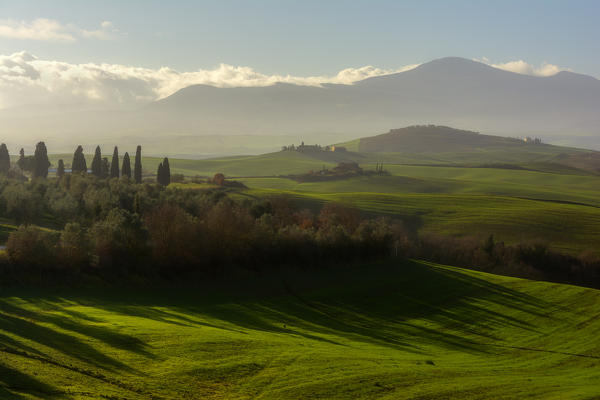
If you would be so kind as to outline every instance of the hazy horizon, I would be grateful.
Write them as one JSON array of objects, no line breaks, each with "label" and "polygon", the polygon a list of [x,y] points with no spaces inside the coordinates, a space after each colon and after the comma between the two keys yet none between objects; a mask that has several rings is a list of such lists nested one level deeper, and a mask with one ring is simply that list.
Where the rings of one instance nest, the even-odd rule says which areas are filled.
[{"label": "hazy horizon", "polygon": [[[594,50],[600,29],[594,21],[599,7],[589,0],[565,3],[554,1],[487,3],[464,1],[427,3],[382,1],[334,2],[185,2],[171,5],[156,1],[83,3],[31,1],[0,3],[0,134],[11,149],[33,147],[36,140],[47,140],[54,152],[63,152],[79,143],[92,147],[97,143],[147,143],[150,152],[197,157],[231,154],[254,154],[273,150],[293,139],[328,144],[381,133],[412,124],[442,124],[489,134],[518,137],[541,134],[547,142],[600,149],[599,122],[590,110],[600,106],[600,57]],[[563,70],[595,78],[592,84],[566,79],[559,84],[524,86],[517,77],[498,83],[494,74],[472,75],[466,63],[464,71],[455,71],[450,63],[410,81],[406,77],[385,99],[361,83],[367,79],[401,74],[404,78],[421,66],[448,57],[457,57],[528,77],[553,78]],[[230,99],[227,91],[201,92],[179,103],[169,97],[195,85],[223,88],[255,88],[244,102]],[[329,93],[294,90],[270,104],[268,90],[281,82],[309,88],[327,88]],[[490,88],[465,94],[460,107],[445,93],[464,90],[452,83],[459,79],[465,88]],[[509,107],[527,98],[522,114],[519,107]],[[486,104],[487,114],[470,110]],[[523,91],[512,94],[503,89],[507,86]],[[331,89],[345,84],[353,89]]]}]

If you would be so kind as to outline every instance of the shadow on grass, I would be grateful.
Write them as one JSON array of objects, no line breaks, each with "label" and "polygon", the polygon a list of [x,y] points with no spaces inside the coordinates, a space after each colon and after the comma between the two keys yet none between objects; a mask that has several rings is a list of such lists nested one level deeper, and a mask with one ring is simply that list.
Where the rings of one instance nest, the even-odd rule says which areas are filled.
[{"label": "shadow on grass", "polygon": [[46,399],[59,398],[64,398],[64,393],[51,386],[17,370],[11,368],[1,363],[0,364],[0,399],[11,399],[18,400],[31,398],[29,396],[25,397],[20,393],[26,393],[37,397]]},{"label": "shadow on grass", "polygon": [[[42,345],[71,357],[99,368],[114,371],[138,372],[118,360],[105,354],[96,348],[73,335],[62,331],[74,333],[98,340],[118,349],[129,351],[149,358],[153,357],[146,344],[136,337],[120,333],[108,327],[87,324],[83,321],[58,314],[41,311],[33,311],[15,305],[5,300],[0,300],[0,330],[13,336],[34,343]],[[39,348],[27,345],[4,334],[0,334],[0,344],[6,348],[19,350],[52,359]],[[55,311],[63,311],[59,306],[55,306]]]},{"label": "shadow on grass", "polygon": [[167,325],[224,329],[244,335],[259,331],[291,336],[341,346],[354,345],[358,342],[419,354],[430,353],[434,347],[463,352],[478,353],[498,352],[495,346],[483,343],[503,343],[498,333],[505,329],[519,333],[536,333],[536,324],[550,318],[547,314],[554,305],[465,271],[413,262],[392,265],[293,273],[253,279],[242,282],[246,291],[230,283],[222,289],[203,290],[193,289],[161,292],[125,291],[110,295],[106,293],[67,296],[23,297],[18,302],[0,299],[0,346],[49,358],[41,345],[91,365],[113,371],[136,372],[126,365],[89,344],[81,336],[96,340],[115,348],[153,359],[152,349],[140,339],[99,324],[105,322],[70,309],[70,305],[85,305],[121,315],[161,322]]},{"label": "shadow on grass", "polygon": [[[91,305],[122,314],[146,318],[167,323],[210,327],[245,333],[253,330],[290,335],[341,345],[345,339],[369,343],[422,354],[425,345],[470,352],[488,352],[494,349],[481,343],[501,340],[496,336],[499,329],[507,328],[536,333],[536,326],[531,320],[550,319],[547,313],[551,304],[503,285],[494,283],[457,269],[434,266],[416,262],[405,262],[400,265],[352,270],[335,269],[325,272],[313,271],[277,280],[258,279],[248,283],[248,290],[254,294],[245,300],[240,292],[230,289],[230,296],[212,296],[207,292],[195,295],[166,293],[160,297],[139,295],[133,300],[86,300]],[[249,285],[259,285],[251,290]]]}]

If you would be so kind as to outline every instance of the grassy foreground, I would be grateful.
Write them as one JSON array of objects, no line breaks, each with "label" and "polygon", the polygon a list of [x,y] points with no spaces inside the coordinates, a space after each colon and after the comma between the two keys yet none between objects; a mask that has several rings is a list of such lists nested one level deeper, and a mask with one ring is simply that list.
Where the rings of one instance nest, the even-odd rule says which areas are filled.
[{"label": "grassy foreground", "polygon": [[600,397],[600,291],[578,287],[502,277],[455,268],[416,262],[399,262],[394,265],[375,265],[316,272],[282,272],[266,277],[239,280],[237,284],[212,284],[203,289],[138,291],[54,292],[4,291],[0,298],[0,399],[56,398],[87,399],[203,399],[207,398],[262,399],[354,398],[468,399],[473,398],[508,399],[591,399]]}]

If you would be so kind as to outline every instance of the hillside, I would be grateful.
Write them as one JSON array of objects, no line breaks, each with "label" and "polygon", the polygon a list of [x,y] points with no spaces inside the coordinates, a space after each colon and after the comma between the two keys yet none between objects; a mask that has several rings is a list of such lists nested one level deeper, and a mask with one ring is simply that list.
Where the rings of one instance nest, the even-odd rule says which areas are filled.
[{"label": "hillside", "polygon": [[155,291],[128,290],[111,292],[66,290],[50,292],[5,291],[0,302],[0,398],[20,399],[113,398],[142,399],[261,399],[351,398],[360,399],[470,399],[481,398],[530,399],[593,399],[600,391],[600,321],[597,317],[600,298],[598,290],[495,276],[456,268],[414,262],[395,265],[375,265],[309,273],[289,271],[269,278],[252,278],[224,286],[217,283],[197,290],[162,290],[159,297]]},{"label": "hillside", "polygon": [[420,125],[397,129],[393,129],[385,134],[360,139],[358,146],[359,152],[388,152],[433,153],[465,152],[481,150],[491,150],[510,147],[520,150],[525,148],[526,144],[523,140],[497,136],[485,135],[470,131],[456,129],[444,126]]}]

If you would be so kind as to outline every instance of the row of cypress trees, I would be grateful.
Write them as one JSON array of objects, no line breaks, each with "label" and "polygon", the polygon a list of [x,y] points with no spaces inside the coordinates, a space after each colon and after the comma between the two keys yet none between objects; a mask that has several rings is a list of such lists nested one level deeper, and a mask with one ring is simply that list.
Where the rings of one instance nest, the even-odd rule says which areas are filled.
[{"label": "row of cypress trees", "polygon": [[[133,177],[136,183],[141,183],[142,177],[141,146],[137,145],[133,173],[131,167],[130,157],[127,151],[124,155],[121,167],[119,169],[119,158],[118,147],[115,146],[110,164],[107,158],[102,158],[100,146],[96,147],[95,154],[92,162],[91,169],[92,174],[100,178],[117,177],[122,176]],[[22,170],[30,170],[32,173],[32,177],[47,177],[50,164],[47,153],[47,149],[44,142],[39,142],[36,147],[33,157],[26,157],[23,149],[20,150],[20,157],[17,163]],[[71,168],[73,173],[86,172],[88,171],[86,160],[83,152],[83,148],[80,144],[75,151]],[[157,182],[165,186],[170,183],[170,170],[168,158],[164,158],[163,162],[159,164],[157,176]],[[0,146],[0,173],[7,175],[10,169],[10,155],[7,147],[3,142]],[[64,162],[61,158],[58,162],[57,172],[57,176],[63,176],[65,172]]]},{"label": "row of cypress trees", "polygon": [[[119,158],[118,147],[115,146],[110,164],[109,165],[108,158],[102,158],[100,146],[97,145],[91,167],[92,174],[101,178],[117,178],[121,176],[133,177],[130,162],[130,157],[127,151],[124,155],[121,168],[119,170]],[[87,171],[87,166],[83,154],[83,150],[80,145],[75,152],[72,167],[73,172]],[[142,179],[141,146],[137,146],[133,174],[134,179],[136,183],[141,183]]]},{"label": "row of cypress trees", "polygon": [[[23,149],[21,149],[18,164],[21,169],[27,169],[31,171],[33,177],[47,177],[50,164],[47,153],[47,149],[44,142],[38,142],[34,154],[33,158],[26,158]],[[10,156],[6,145],[3,142],[0,146],[0,173],[7,175],[9,172],[11,164],[10,161]]]}]

